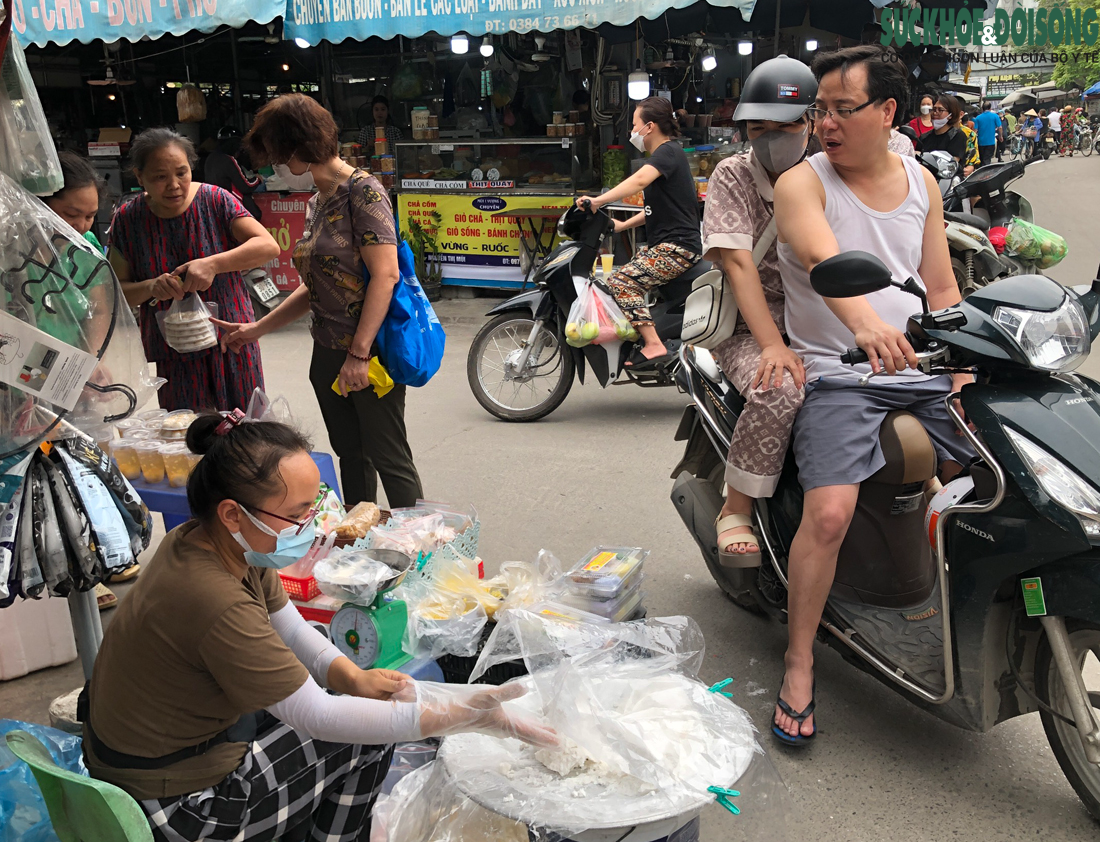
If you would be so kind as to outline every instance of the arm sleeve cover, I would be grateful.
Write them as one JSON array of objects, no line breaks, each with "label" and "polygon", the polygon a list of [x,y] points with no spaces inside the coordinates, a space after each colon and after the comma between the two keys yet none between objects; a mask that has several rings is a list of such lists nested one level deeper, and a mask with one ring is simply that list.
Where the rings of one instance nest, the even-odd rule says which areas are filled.
[{"label": "arm sleeve cover", "polygon": [[270,713],[294,729],[318,740],[363,745],[380,745],[421,739],[419,708],[417,704],[375,700],[349,696],[333,696],[326,693],[311,677],[302,686],[285,699],[266,708]]},{"label": "arm sleeve cover", "polygon": [[327,675],[330,666],[341,654],[334,644],[310,625],[301,615],[293,604],[289,603],[269,615],[271,624],[282,640],[288,646],[307,669],[318,685],[327,688]]}]

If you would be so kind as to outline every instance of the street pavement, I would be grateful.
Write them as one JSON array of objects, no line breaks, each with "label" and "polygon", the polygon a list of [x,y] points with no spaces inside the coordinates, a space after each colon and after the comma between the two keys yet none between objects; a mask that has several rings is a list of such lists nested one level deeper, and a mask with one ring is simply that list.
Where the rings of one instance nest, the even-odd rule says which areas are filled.
[{"label": "street pavement", "polygon": [[[802,754],[783,751],[769,734],[775,694],[781,680],[785,628],[734,607],[720,593],[669,500],[670,474],[683,449],[672,437],[686,400],[673,389],[644,390],[633,386],[576,386],[558,411],[536,424],[509,424],[492,419],[473,399],[465,378],[466,353],[492,299],[441,302],[438,307],[449,336],[443,368],[427,387],[408,391],[407,412],[409,435],[428,498],[476,505],[482,519],[480,552],[490,573],[505,560],[533,560],[541,547],[570,564],[596,544],[647,546],[652,552],[646,568],[645,603],[650,616],[687,614],[699,621],[708,642],[702,678],[709,683],[731,676],[734,700],[752,716],[764,746],[790,791],[794,838],[831,842],[905,839],[914,842],[972,839],[1096,840],[1097,829],[1057,766],[1036,715],[1013,720],[984,735],[965,732],[915,708],[874,679],[845,663],[835,651],[820,646],[817,657],[818,738]],[[1066,236],[1070,247],[1066,260],[1048,273],[1064,283],[1090,282],[1100,258],[1096,221],[1100,216],[1100,156],[1049,161],[1031,168],[1017,186],[1035,207],[1036,222]],[[266,338],[262,344],[269,394],[285,395],[319,449],[327,449],[326,435],[307,379],[310,339],[303,323]],[[49,698],[80,683],[79,665],[71,664],[0,685],[0,714],[45,722]],[[739,818],[714,808],[704,815],[702,839],[711,842],[748,838]],[[1100,358],[1087,361],[1084,371],[1100,375]]]}]

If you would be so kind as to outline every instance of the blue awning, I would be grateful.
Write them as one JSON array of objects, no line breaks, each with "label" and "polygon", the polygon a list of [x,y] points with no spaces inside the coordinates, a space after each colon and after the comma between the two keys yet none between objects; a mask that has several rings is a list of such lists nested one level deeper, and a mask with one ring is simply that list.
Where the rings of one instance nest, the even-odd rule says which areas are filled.
[{"label": "blue awning", "polygon": [[[13,29],[22,43],[43,46],[50,44],[64,45],[74,40],[86,43],[99,39],[109,43],[121,40],[136,42],[147,36],[153,40],[165,34],[181,35],[193,31],[210,32],[222,26],[239,27],[250,21],[266,23],[284,14],[287,0],[14,0],[12,19]],[[316,0],[338,4],[343,0]]]},{"label": "blue awning", "polygon": [[1091,96],[1100,95],[1100,82],[1097,82],[1088,88],[1083,92],[1082,96]]},{"label": "blue awning", "polygon": [[[628,25],[640,18],[653,19],[670,9],[680,9],[694,4],[696,0],[527,0],[287,0],[283,31],[286,39],[302,38],[312,46],[326,40],[336,44],[346,39],[363,40],[373,36],[388,39],[395,36],[418,37],[433,31],[446,37],[462,31],[474,36],[515,32],[567,30],[578,28],[594,28],[602,24]],[[756,0],[711,0],[711,5],[738,9],[745,21],[749,20]]]}]

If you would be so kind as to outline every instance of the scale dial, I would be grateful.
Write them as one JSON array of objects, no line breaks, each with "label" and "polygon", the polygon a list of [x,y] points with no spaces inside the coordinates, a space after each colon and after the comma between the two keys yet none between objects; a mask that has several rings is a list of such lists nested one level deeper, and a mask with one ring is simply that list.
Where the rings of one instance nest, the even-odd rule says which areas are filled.
[{"label": "scale dial", "polygon": [[365,611],[354,605],[346,605],[333,616],[330,626],[331,637],[340,652],[362,669],[370,669],[380,654],[380,643],[378,631],[371,617]]}]

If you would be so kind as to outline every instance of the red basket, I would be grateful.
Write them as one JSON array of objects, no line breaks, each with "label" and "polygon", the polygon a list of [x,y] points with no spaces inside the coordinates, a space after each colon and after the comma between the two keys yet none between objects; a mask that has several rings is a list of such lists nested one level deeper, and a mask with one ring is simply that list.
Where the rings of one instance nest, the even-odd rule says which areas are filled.
[{"label": "red basket", "polygon": [[304,578],[299,578],[280,573],[279,575],[288,597],[294,600],[308,602],[320,594],[315,578],[311,576]]}]

